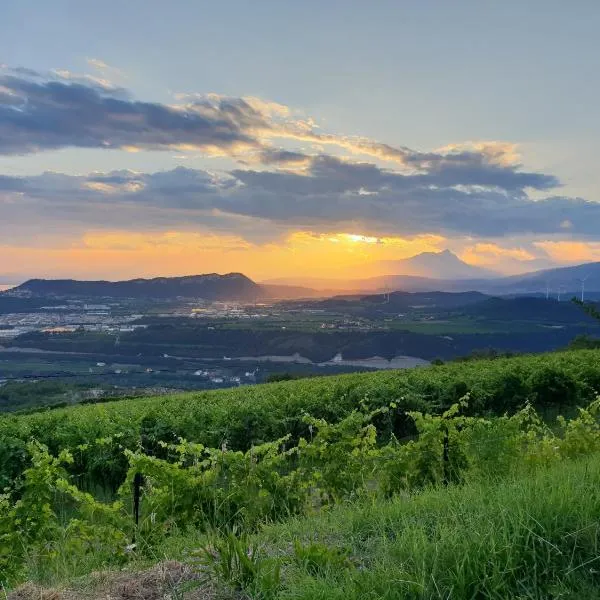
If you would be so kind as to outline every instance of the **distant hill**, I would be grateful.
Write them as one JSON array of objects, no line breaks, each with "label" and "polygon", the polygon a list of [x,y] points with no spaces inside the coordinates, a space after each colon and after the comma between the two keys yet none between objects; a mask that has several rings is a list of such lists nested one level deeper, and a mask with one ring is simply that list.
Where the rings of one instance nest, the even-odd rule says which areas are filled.
[{"label": "distant hill", "polygon": [[444,280],[449,280],[499,277],[496,272],[469,264],[461,260],[448,249],[438,253],[434,252],[425,252],[406,259],[391,261],[384,261],[380,264],[392,272],[392,277],[397,275],[404,276],[412,276]]},{"label": "distant hill", "polygon": [[551,295],[555,296],[560,292],[566,293],[581,290],[582,282],[585,278],[585,290],[600,292],[600,261],[572,266],[555,268],[504,278],[490,282],[499,292],[506,290],[510,293],[543,293],[547,290]]},{"label": "distant hill", "polygon": [[469,316],[474,317],[500,321],[533,321],[564,324],[569,323],[588,323],[596,326],[594,319],[590,317],[578,306],[571,302],[559,302],[555,299],[546,300],[545,298],[522,296],[524,297],[505,298],[491,297],[482,302],[469,306],[466,310]]},{"label": "distant hill", "polygon": [[432,291],[444,289],[454,282],[422,277],[403,275],[392,275],[390,276],[380,276],[362,279],[335,279],[304,277],[300,278],[279,278],[261,282],[265,286],[302,286],[319,291],[324,296],[340,295],[340,293],[356,295],[361,295],[388,290],[400,290],[410,292]]},{"label": "distant hill", "polygon": [[287,277],[268,280],[262,283],[266,285],[304,286],[318,290],[327,295],[331,295],[335,292],[343,291],[356,294],[387,289],[414,292],[442,290],[443,291],[456,291],[452,287],[454,281],[488,279],[500,277],[498,273],[469,264],[461,260],[449,250],[437,253],[433,252],[422,253],[409,258],[395,261],[384,261],[379,264],[390,271],[389,275],[353,280],[349,280],[306,277],[299,278]]},{"label": "distant hill", "polygon": [[[420,292],[465,292],[475,290],[488,295],[543,295],[547,294],[555,298],[560,294],[562,298],[581,293],[582,279],[585,279],[585,293],[596,298],[600,292],[600,262],[593,262],[579,265],[547,269],[519,275],[490,277],[488,272],[483,276],[467,278],[436,278],[411,275],[391,275],[351,280],[321,279],[307,278],[298,280],[299,283],[321,290],[337,290],[345,293],[360,294],[389,291]],[[293,284],[294,278],[276,280],[280,284]]]},{"label": "distant hill", "polygon": [[[585,279],[585,291],[589,298],[596,298],[600,293],[600,262],[544,270],[516,276],[490,276],[491,272],[466,264],[448,250],[440,253],[424,253],[403,261],[395,261],[411,268],[425,270],[446,269],[439,278],[399,274],[352,280],[308,278],[299,279],[283,278],[256,283],[241,273],[195,275],[182,277],[162,277],[150,279],[137,279],[121,282],[30,279],[13,290],[33,296],[96,297],[165,299],[179,297],[204,298],[208,300],[231,300],[252,301],[263,299],[320,298],[333,296],[342,292],[359,296],[395,291],[418,293],[447,292],[478,292],[489,295],[548,295],[555,298],[560,294],[563,299],[581,292],[582,280]],[[471,277],[458,277],[463,273],[470,273]]]},{"label": "distant hill", "polygon": [[399,291],[387,294],[361,295],[350,297],[339,296],[324,300],[318,303],[319,307],[330,308],[348,306],[352,304],[359,304],[365,306],[382,306],[388,312],[404,311],[415,308],[450,309],[480,303],[490,297],[478,292],[461,292],[457,293],[443,292],[403,292]]},{"label": "distant hill", "polygon": [[368,302],[381,303],[383,299],[388,304],[395,309],[404,310],[416,306],[443,309],[455,308],[469,305],[479,303],[488,298],[485,294],[474,291],[459,292],[455,293],[433,291],[435,292],[407,293],[409,292],[393,292],[382,297],[382,295],[370,295],[362,298],[363,302]]},{"label": "distant hill", "polygon": [[181,297],[190,298],[202,298],[208,300],[234,300],[251,301],[264,297],[265,291],[262,287],[241,273],[231,273],[223,275],[213,273],[201,275],[178,277],[164,277],[149,279],[138,279],[114,282],[106,281],[50,280],[42,279],[31,279],[14,289],[13,292],[26,293],[32,296],[87,297],[107,298],[164,299]]}]

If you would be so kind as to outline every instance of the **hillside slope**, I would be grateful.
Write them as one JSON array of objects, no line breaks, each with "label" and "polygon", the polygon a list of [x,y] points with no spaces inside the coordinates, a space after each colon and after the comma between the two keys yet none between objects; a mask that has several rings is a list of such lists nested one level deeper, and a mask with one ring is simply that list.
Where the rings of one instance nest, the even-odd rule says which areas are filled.
[{"label": "hillside slope", "polygon": [[[31,414],[0,416],[0,486],[6,485],[26,467],[26,444],[32,437],[54,449],[79,447],[77,471],[95,485],[116,490],[123,480],[126,466],[120,457],[123,448],[136,449],[142,436],[149,435],[152,443],[171,442],[180,437],[212,447],[220,447],[225,439],[229,448],[246,450],[252,446],[290,435],[295,438],[309,433],[303,417],[308,414],[336,422],[358,407],[366,398],[374,409],[396,403],[400,410],[421,410],[440,413],[469,392],[470,396],[470,411],[475,414],[501,413],[522,407],[527,401],[553,410],[591,403],[600,387],[600,350],[582,350],[493,360],[486,360],[415,369],[323,377],[221,390],[91,404],[50,410],[40,410]],[[384,425],[400,438],[414,431],[404,416],[398,415]],[[114,439],[117,435],[119,446],[105,446],[100,456],[94,446],[88,447],[90,439]]]}]

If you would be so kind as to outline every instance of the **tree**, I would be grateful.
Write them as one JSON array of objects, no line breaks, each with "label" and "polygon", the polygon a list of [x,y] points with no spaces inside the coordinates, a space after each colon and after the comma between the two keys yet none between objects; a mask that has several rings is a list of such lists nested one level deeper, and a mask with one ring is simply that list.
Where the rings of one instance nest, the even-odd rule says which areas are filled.
[{"label": "tree", "polygon": [[594,303],[588,302],[584,302],[576,297],[572,298],[572,302],[576,304],[582,308],[586,314],[599,321],[600,321],[600,312]]}]

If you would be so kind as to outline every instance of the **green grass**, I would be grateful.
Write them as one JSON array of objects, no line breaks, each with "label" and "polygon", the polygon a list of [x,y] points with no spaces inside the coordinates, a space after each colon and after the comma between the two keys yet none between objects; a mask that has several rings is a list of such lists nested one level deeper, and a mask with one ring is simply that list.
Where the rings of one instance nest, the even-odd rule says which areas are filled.
[{"label": "green grass", "polygon": [[[337,508],[314,517],[294,520],[266,528],[256,540],[283,561],[283,587],[276,598],[313,600],[406,599],[544,598],[583,599],[600,598],[600,456],[581,462],[569,462],[541,471],[534,476],[524,475],[497,484],[478,483],[446,489],[433,489],[381,503]],[[295,559],[294,541],[306,547],[316,542],[347,552],[352,567],[328,569],[326,564],[316,575],[307,563]]]},{"label": "green grass", "polygon": [[[473,600],[477,599],[562,600],[591,600],[600,598],[600,456],[594,455],[584,459],[568,461],[530,473],[516,473],[501,481],[475,481],[459,486],[432,488],[382,501],[337,506],[308,517],[295,518],[267,526],[253,536],[239,535],[239,548],[232,548],[226,535],[219,539],[194,531],[168,536],[155,555],[130,562],[128,570],[142,569],[155,562],[173,559],[187,561],[208,544],[222,553],[215,566],[226,598],[228,585],[244,576],[248,579],[246,590],[235,598],[283,600]],[[43,574],[46,582],[57,585],[101,566],[92,563],[57,563],[55,572]],[[257,557],[248,568],[259,575],[256,579],[230,556],[236,551],[246,557],[255,552]],[[278,586],[267,575],[278,565],[281,572]],[[224,578],[226,565],[232,571]],[[41,574],[31,571],[33,580]]]}]

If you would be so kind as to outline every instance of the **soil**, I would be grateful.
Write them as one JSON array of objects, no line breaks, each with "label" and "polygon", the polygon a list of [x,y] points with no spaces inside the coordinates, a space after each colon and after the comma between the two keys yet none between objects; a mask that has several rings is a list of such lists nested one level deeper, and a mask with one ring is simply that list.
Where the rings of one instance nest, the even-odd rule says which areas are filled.
[{"label": "soil", "polygon": [[209,585],[199,582],[197,574],[184,564],[176,561],[168,561],[159,564],[148,570],[137,572],[95,572],[80,585],[63,589],[46,589],[33,584],[27,584],[7,595],[7,600],[216,600],[215,590]]}]

